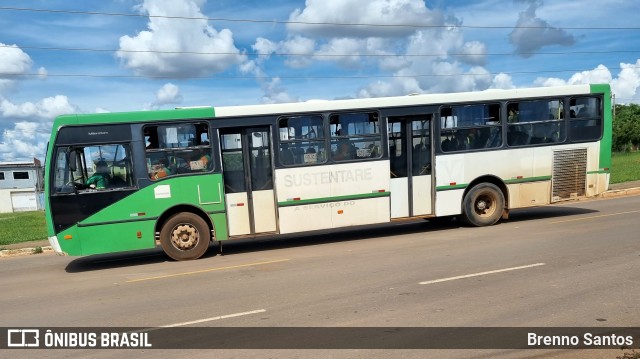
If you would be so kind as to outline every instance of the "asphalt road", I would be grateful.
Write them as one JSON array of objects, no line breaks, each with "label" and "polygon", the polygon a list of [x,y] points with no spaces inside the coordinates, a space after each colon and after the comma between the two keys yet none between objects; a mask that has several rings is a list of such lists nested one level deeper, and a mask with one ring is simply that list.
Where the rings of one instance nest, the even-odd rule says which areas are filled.
[{"label": "asphalt road", "polygon": [[[87,257],[62,257],[49,254],[0,259],[0,327],[156,327],[160,326],[197,327],[625,327],[640,327],[640,195],[617,198],[576,202],[512,212],[511,219],[486,229],[436,225],[425,221],[394,224],[361,230],[224,243],[224,256],[219,255],[215,246],[200,261],[170,262],[159,250]],[[170,357],[343,357],[347,358],[428,357],[615,357],[623,351],[509,350],[267,350],[165,351],[140,349],[91,351],[85,350],[0,350],[0,357]]]}]

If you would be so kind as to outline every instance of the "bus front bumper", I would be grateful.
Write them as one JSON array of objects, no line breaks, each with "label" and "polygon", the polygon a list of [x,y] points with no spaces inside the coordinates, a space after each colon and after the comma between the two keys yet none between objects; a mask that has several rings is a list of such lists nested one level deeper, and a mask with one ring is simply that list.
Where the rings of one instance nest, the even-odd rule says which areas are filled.
[{"label": "bus front bumper", "polygon": [[61,250],[61,249],[57,236],[51,236],[47,238],[51,246],[55,253],[62,255],[66,254]]}]

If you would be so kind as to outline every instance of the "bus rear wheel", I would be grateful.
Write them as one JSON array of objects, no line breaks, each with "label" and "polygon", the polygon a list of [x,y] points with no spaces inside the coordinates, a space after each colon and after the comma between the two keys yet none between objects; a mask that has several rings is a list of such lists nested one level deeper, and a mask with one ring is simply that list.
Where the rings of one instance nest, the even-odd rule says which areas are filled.
[{"label": "bus rear wheel", "polygon": [[160,234],[160,243],[165,253],[174,260],[191,260],[200,258],[208,249],[210,241],[210,234],[209,227],[203,219],[195,214],[185,212],[176,214],[169,218],[162,228]]},{"label": "bus rear wheel", "polygon": [[464,221],[473,226],[487,226],[492,225],[499,221],[503,213],[505,205],[505,200],[502,192],[496,185],[489,183],[482,183],[473,187],[465,196],[463,202],[463,216]]}]

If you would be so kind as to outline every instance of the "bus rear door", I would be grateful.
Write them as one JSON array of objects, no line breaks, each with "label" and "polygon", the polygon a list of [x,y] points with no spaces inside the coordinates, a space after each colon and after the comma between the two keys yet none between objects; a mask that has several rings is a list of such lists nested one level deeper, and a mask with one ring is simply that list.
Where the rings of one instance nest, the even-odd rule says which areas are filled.
[{"label": "bus rear door", "polygon": [[271,157],[271,137],[269,127],[256,127],[254,128],[245,128],[221,129],[220,133],[223,165],[223,172],[225,187],[225,195],[230,236],[246,235],[276,231],[276,210],[273,183],[273,171]]},{"label": "bus rear door", "polygon": [[399,218],[429,215],[433,213],[432,197],[432,153],[433,155],[431,133],[433,114],[426,115],[396,116],[388,118],[389,149],[390,165],[391,210],[391,218]]}]

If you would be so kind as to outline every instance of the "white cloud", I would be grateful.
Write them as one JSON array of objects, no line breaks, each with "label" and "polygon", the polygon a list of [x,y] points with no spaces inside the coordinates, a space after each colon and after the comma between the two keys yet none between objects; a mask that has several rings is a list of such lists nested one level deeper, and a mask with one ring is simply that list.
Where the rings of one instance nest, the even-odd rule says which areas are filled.
[{"label": "white cloud", "polygon": [[48,72],[44,67],[40,67],[38,70],[38,77],[41,79],[46,79],[48,76]]},{"label": "white cloud", "polygon": [[321,46],[317,53],[319,60],[332,61],[346,68],[356,68],[360,66],[362,62],[361,54],[366,52],[366,40],[354,38],[334,38],[327,43]]},{"label": "white cloud", "polygon": [[[404,95],[415,92],[432,93],[460,92],[464,91],[483,90],[489,88],[492,84],[493,79],[487,70],[481,66],[465,66],[467,65],[482,64],[486,55],[485,45],[477,41],[465,42],[462,30],[457,27],[445,27],[436,29],[417,31],[404,40],[405,44],[404,53],[406,57],[396,58],[398,67],[394,73],[397,77],[389,83],[378,81],[360,90],[358,95],[363,97],[378,96]],[[455,19],[449,19],[454,24],[459,22]],[[388,64],[388,59],[379,64]],[[469,54],[460,56],[458,54]]]},{"label": "white cloud", "polygon": [[0,161],[21,161],[30,160],[34,157],[43,159],[47,141],[51,132],[52,120],[57,116],[64,114],[74,113],[78,111],[77,107],[69,103],[68,98],[63,94],[43,99],[35,103],[31,102],[16,104],[0,96],[0,127],[2,131],[0,139]]},{"label": "white cloud", "polygon": [[12,73],[18,75],[28,73],[33,63],[33,62],[29,55],[23,51],[16,45],[7,45],[0,42],[0,77],[10,77]]},{"label": "white cloud", "polygon": [[[16,80],[21,78],[17,76],[29,73],[33,64],[31,57],[16,45],[7,45],[0,42],[0,94],[8,93],[16,87]],[[46,77],[46,70],[42,66],[38,71],[41,78]]]},{"label": "white cloud", "polygon": [[611,84],[612,92],[616,95],[617,101],[623,103],[640,102],[640,58],[634,64],[620,63],[621,70],[615,78],[607,67],[603,65],[599,65],[592,70],[579,72],[574,74],[567,80],[559,78],[546,78],[542,77],[538,78],[534,81],[534,85],[539,86],[558,86],[576,84],[586,84],[607,83]]},{"label": "white cloud", "polygon": [[[258,59],[260,64],[269,59],[274,54],[279,54],[287,57],[286,64],[292,68],[300,68],[305,67],[311,64],[311,57],[314,53],[316,44],[314,40],[306,37],[296,35],[279,42],[274,42],[268,39],[260,37],[256,39],[255,43],[252,45],[252,49],[259,54]],[[240,66],[246,73],[246,63]]]},{"label": "white cloud", "polygon": [[287,28],[290,32],[322,37],[382,37],[389,36],[394,37],[407,36],[416,29],[409,26],[346,26],[324,25],[312,25],[307,23],[348,24],[410,25],[420,25],[425,26],[442,23],[442,14],[437,11],[433,11],[427,8],[423,0],[373,0],[369,1],[335,0],[330,1],[322,0],[306,0],[304,9],[296,9],[289,15],[289,21],[302,23],[287,24]]},{"label": "white cloud", "polygon": [[43,160],[45,155],[47,141],[48,141],[51,129],[51,123],[23,121],[14,124],[14,127],[3,131],[0,143],[0,159],[3,161],[29,161],[35,158]]},{"label": "white cloud", "polygon": [[296,54],[287,58],[285,63],[292,68],[300,68],[308,66],[311,62],[310,56],[313,55],[316,44],[314,40],[312,39],[300,36],[294,36],[281,43],[278,50],[283,53],[292,54]]},{"label": "white cloud", "polygon": [[500,73],[493,78],[491,88],[494,89],[513,89],[517,87],[513,84],[513,80],[511,76],[507,74],[501,73]]},{"label": "white cloud", "polygon": [[[209,25],[201,11],[201,7],[205,4],[206,0],[146,0],[138,7],[141,13],[150,15],[148,30],[139,32],[135,37],[125,35],[120,38],[120,48],[115,55],[122,60],[124,66],[139,74],[152,77],[157,76],[168,76],[178,78],[184,78],[204,76],[223,71],[246,60],[246,56],[239,51],[235,46],[232,33],[228,28],[218,31]],[[154,16],[170,16],[175,18],[156,17]],[[186,17],[190,19],[178,19],[174,17]]]},{"label": "white cloud", "polygon": [[549,78],[539,77],[534,81],[534,85],[547,87],[552,86],[556,86],[580,84],[603,83],[610,83],[612,80],[612,75],[609,69],[603,65],[599,65],[594,69],[573,74],[568,80],[557,78]]},{"label": "white cloud", "polygon": [[419,93],[423,92],[415,78],[409,77],[404,78],[397,78],[391,81],[378,81],[371,83],[365,87],[360,89],[357,94],[357,97],[362,98],[368,98],[381,97],[395,95],[407,95],[413,93]]},{"label": "white cloud", "polygon": [[489,88],[493,79],[491,75],[485,68],[478,66],[472,67],[467,70],[463,69],[458,63],[441,62],[433,65],[433,73],[441,76],[437,77],[431,77],[429,92],[443,93],[448,92],[458,92],[482,90]]},{"label": "white cloud", "polygon": [[301,68],[310,65],[315,46],[315,40],[301,36],[293,36],[277,43],[265,38],[259,37],[252,46],[253,50],[259,54],[258,58],[246,62],[240,65],[240,71],[245,74],[251,74],[255,76],[263,92],[262,103],[286,103],[299,101],[298,97],[291,96],[282,85],[282,80],[278,77],[274,77],[269,80],[269,77],[263,69],[263,65],[274,53],[285,54],[291,54],[285,61],[286,65],[292,68]]},{"label": "white cloud", "polygon": [[291,96],[282,85],[280,78],[275,77],[269,82],[263,82],[261,86],[265,94],[262,99],[264,103],[283,103],[298,102],[299,98]]},{"label": "white cloud", "polygon": [[546,87],[563,86],[567,84],[567,81],[563,79],[559,78],[537,78],[534,82],[534,86],[541,87]]},{"label": "white cloud", "polygon": [[621,70],[622,69],[617,78],[612,81],[612,88],[617,97],[619,102],[626,103],[634,102],[636,103],[640,102],[640,59],[638,59],[635,64],[628,64],[620,63]]},{"label": "white cloud", "polygon": [[485,65],[486,61],[486,56],[487,52],[486,45],[478,41],[465,42],[460,49],[460,54],[462,55],[455,57],[463,62],[474,65]]},{"label": "white cloud", "polygon": [[164,85],[157,91],[155,105],[159,106],[171,104],[178,104],[183,101],[183,97],[180,93],[179,87],[171,83],[168,83]]},{"label": "white cloud", "polygon": [[[303,9],[296,9],[289,15],[289,20],[296,23],[286,26],[289,32],[286,40],[276,42],[259,37],[252,48],[260,54],[259,58],[242,67],[244,72],[252,71],[258,75],[265,76],[261,69],[265,60],[275,53],[298,54],[284,61],[287,66],[295,68],[310,66],[315,62],[332,64],[345,69],[365,68],[372,73],[377,69],[386,73],[390,72],[397,77],[389,81],[378,81],[362,87],[357,94],[361,97],[400,95],[415,92],[447,92],[475,90],[489,88],[492,80],[483,66],[486,61],[487,45],[478,41],[465,42],[462,30],[456,26],[462,23],[454,17],[445,18],[441,11],[428,9],[424,1],[416,0],[377,0],[369,1],[339,0],[333,1],[307,0]],[[361,24],[402,25],[398,26],[336,26],[310,25],[309,23],[332,23]],[[462,75],[448,78],[442,75]],[[270,94],[264,97],[271,100]]]},{"label": "white cloud", "polygon": [[28,119],[32,120],[34,119],[48,121],[60,115],[79,112],[78,111],[77,107],[69,103],[68,98],[63,95],[57,95],[57,96],[45,98],[36,103],[31,102],[27,102],[20,104],[15,104],[8,100],[0,97],[0,116],[4,119]]},{"label": "white cloud", "polygon": [[258,37],[254,45],[252,45],[253,50],[260,54],[260,58],[265,58],[263,59],[269,58],[270,55],[278,51],[279,45],[276,43],[268,39],[262,37]]},{"label": "white cloud", "polygon": [[525,11],[521,12],[515,28],[509,35],[509,40],[515,47],[517,53],[526,58],[531,56],[535,52],[546,46],[556,45],[569,46],[575,44],[575,38],[564,30],[552,26],[546,21],[536,16],[536,11],[542,4],[542,0],[520,0],[519,2],[530,4]]},{"label": "white cloud", "polygon": [[258,78],[260,78],[264,77],[264,74],[260,66],[261,66],[262,59],[258,59],[256,60],[250,60],[240,65],[239,69],[241,73],[246,74],[250,74],[254,75]]}]

